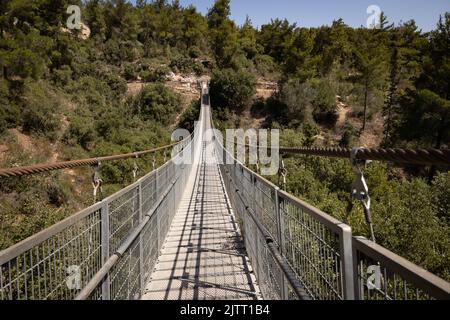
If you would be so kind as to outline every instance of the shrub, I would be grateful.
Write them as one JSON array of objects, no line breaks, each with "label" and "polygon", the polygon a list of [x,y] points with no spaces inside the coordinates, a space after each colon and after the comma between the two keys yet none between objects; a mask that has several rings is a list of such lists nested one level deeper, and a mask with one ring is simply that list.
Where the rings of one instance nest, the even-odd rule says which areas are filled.
[{"label": "shrub", "polygon": [[50,94],[49,89],[44,86],[41,81],[36,83],[27,83],[25,89],[24,96],[23,125],[25,131],[41,134],[51,139],[55,139],[57,130],[60,128],[60,119],[58,115],[59,107],[58,103],[52,94]]},{"label": "shrub", "polygon": [[185,73],[185,74],[194,72],[200,75],[203,71],[203,67],[202,63],[191,58],[182,56],[181,55],[176,57],[171,61],[170,66],[173,72],[178,72]]},{"label": "shrub", "polygon": [[342,147],[350,147],[354,145],[359,135],[358,131],[354,126],[347,122],[344,126],[344,132],[339,144]]},{"label": "shrub", "polygon": [[450,172],[444,172],[437,175],[434,179],[432,185],[433,197],[433,201],[437,207],[437,215],[440,217],[445,219],[450,225]]},{"label": "shrub", "polygon": [[81,77],[78,81],[74,81],[67,89],[68,92],[74,95],[75,99],[81,104],[84,104],[88,106],[90,110],[94,110],[99,107],[103,107],[107,105],[108,100],[112,102],[114,95],[110,87],[106,83],[95,78],[90,76],[84,76],[86,77]]},{"label": "shrub", "polygon": [[132,103],[134,112],[136,114],[144,120],[155,120],[160,122],[164,125],[168,125],[171,124],[176,114],[179,110],[180,102],[179,96],[175,94],[164,86],[162,83],[156,83],[145,86],[141,91],[134,99]]},{"label": "shrub", "polygon": [[167,75],[171,70],[166,66],[162,65],[157,67],[152,70],[147,70],[141,71],[140,76],[144,82],[161,82],[165,80]]},{"label": "shrub", "polygon": [[202,54],[201,50],[196,46],[192,46],[189,50],[189,56],[194,59],[199,58]]},{"label": "shrub", "polygon": [[9,97],[9,89],[7,85],[6,81],[0,81],[0,133],[1,133],[7,128],[8,120],[7,108]]},{"label": "shrub", "polygon": [[212,105],[219,108],[230,108],[239,111],[249,103],[256,91],[256,80],[252,74],[242,70],[236,71],[232,69],[218,69],[213,72],[210,85],[210,96]]},{"label": "shrub", "polygon": [[5,131],[7,127],[6,114],[2,106],[0,106],[0,134],[4,132]]},{"label": "shrub", "polygon": [[311,80],[311,85],[314,90],[314,97],[312,101],[314,108],[313,114],[315,121],[331,126],[333,126],[337,123],[338,115],[336,109],[336,91],[334,87],[331,82],[327,79],[318,79],[314,80]]},{"label": "shrub", "polygon": [[58,69],[54,70],[52,74],[52,79],[55,84],[59,86],[63,87],[69,84],[72,79],[72,70],[69,65],[65,65]]},{"label": "shrub", "polygon": [[271,56],[265,55],[256,55],[253,60],[256,69],[258,73],[262,76],[267,78],[272,76],[277,70],[277,66],[274,60]]},{"label": "shrub", "polygon": [[79,117],[75,117],[71,122],[64,136],[65,142],[71,145],[75,145],[79,144],[85,149],[90,149],[92,145],[96,138],[95,132],[90,121],[86,121],[86,119]]},{"label": "shrub", "polygon": [[138,69],[136,65],[129,63],[124,66],[124,68],[123,75],[125,79],[129,81],[134,80],[136,80],[138,75]]},{"label": "shrub", "polygon": [[18,76],[24,79],[30,77],[37,79],[41,77],[44,72],[45,65],[43,59],[30,49],[23,48],[19,48],[11,52],[9,60],[10,66],[9,73],[10,71],[11,75]]},{"label": "shrub", "polygon": [[178,125],[180,128],[186,129],[192,132],[194,128],[194,125],[195,121],[198,121],[200,110],[200,101],[196,101],[192,102],[189,108],[185,111],[181,117],[179,122]]}]

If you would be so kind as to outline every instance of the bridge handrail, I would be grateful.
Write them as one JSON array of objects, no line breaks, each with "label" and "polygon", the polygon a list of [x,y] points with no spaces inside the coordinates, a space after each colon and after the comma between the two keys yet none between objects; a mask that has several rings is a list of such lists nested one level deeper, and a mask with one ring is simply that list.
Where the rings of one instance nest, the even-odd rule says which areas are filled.
[{"label": "bridge handrail", "polygon": [[[389,300],[396,299],[430,299],[428,298],[450,300],[450,283],[381,246],[363,237],[353,237],[353,250],[355,277],[355,290],[356,298],[361,300],[380,299],[385,299]],[[367,288],[368,275],[366,271],[369,266],[374,266],[378,267],[381,276],[378,288],[372,288],[371,293]],[[370,282],[376,285],[376,280]]]},{"label": "bridge handrail", "polygon": [[[196,126],[195,132],[174,147],[176,154],[172,159],[125,188],[107,198],[28,238],[15,245],[0,252],[0,300],[7,299],[135,299],[143,294],[146,281],[163,243],[190,173],[191,164],[177,164],[176,159],[181,160],[185,152],[192,151],[199,135],[200,126]],[[80,283],[74,280],[79,275]]]},{"label": "bridge handrail", "polygon": [[[379,299],[397,299],[403,295],[398,293],[399,286],[404,290],[403,299],[412,298],[418,299],[426,297],[436,299],[450,299],[450,283],[425,270],[379,245],[362,237],[353,237],[349,226],[288,193],[278,189],[275,185],[251,170],[234,158],[218,140],[217,144],[242,167],[242,171],[248,173],[256,179],[265,183],[268,187],[277,189],[276,196],[280,212],[284,202],[289,202],[302,209],[304,213],[312,217],[337,234],[339,234],[340,254],[342,261],[342,288],[344,292],[339,298],[352,299],[369,299],[375,296]],[[396,158],[399,153],[407,157],[408,154],[419,155],[416,159],[419,163],[450,164],[447,159],[450,154],[450,150],[411,150],[407,152],[401,149],[387,153]],[[280,152],[305,154],[335,157],[350,157],[350,150],[346,149],[290,148],[280,148]],[[372,295],[367,290],[367,268],[369,262],[380,267],[382,271],[382,284],[384,288],[372,289]],[[360,159],[364,159],[372,154],[379,154],[381,158],[370,157],[375,160],[387,160],[383,157],[384,151],[378,152],[371,149],[366,150],[360,154]],[[437,161],[424,159],[431,154],[437,154],[444,157]],[[284,228],[283,214],[280,214],[281,222],[280,228]],[[286,256],[286,248],[282,247],[281,255]],[[286,232],[281,232],[281,239],[286,237]],[[295,266],[290,260],[291,265],[295,270]],[[394,277],[394,282],[387,278]],[[361,265],[366,264],[362,271]],[[211,123],[214,123],[211,113]],[[388,160],[395,161],[393,157]],[[251,147],[247,143],[245,147]]]},{"label": "bridge handrail", "polygon": [[94,276],[83,289],[75,298],[75,300],[87,300],[89,297],[117,263],[121,256],[126,252],[141,233],[150,220],[152,216],[161,205],[175,185],[180,177],[176,177],[171,183],[164,193],[160,197],[160,198],[150,211],[145,215],[143,220],[129,235],[123,243],[108,259],[103,266]]}]

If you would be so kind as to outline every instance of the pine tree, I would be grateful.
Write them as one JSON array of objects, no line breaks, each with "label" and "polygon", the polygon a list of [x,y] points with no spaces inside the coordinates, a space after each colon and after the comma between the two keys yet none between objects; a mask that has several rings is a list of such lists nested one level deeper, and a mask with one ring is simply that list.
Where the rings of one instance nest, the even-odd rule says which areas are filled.
[{"label": "pine tree", "polygon": [[357,77],[358,81],[362,86],[364,94],[363,103],[363,124],[361,129],[361,133],[365,131],[367,122],[367,114],[370,103],[370,95],[374,93],[374,91],[382,87],[384,84],[386,76],[385,51],[385,47],[376,39],[378,39],[376,31],[363,29],[360,32],[358,40],[358,45],[355,49],[355,66],[359,73]]},{"label": "pine tree", "polygon": [[211,29],[216,29],[226,21],[229,20],[229,17],[231,13],[230,4],[230,0],[216,0],[213,6],[208,12],[207,16],[208,24]]},{"label": "pine tree", "polygon": [[102,6],[101,7],[100,0],[91,0],[86,3],[85,12],[85,20],[91,31],[91,35],[101,37],[99,38],[104,39],[106,31],[106,24]]}]

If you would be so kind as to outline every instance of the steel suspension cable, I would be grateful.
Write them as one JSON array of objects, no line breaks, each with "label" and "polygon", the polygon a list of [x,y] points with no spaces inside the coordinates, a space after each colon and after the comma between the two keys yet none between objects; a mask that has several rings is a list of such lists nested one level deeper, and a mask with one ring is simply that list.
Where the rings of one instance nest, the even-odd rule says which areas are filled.
[{"label": "steel suspension cable", "polygon": [[[360,148],[354,157],[359,160],[364,160],[385,161],[398,163],[422,165],[437,165],[450,166],[450,149],[411,149],[391,148],[387,149],[377,148]],[[346,148],[317,148],[299,147],[295,148],[287,147],[264,147],[245,144],[245,147],[250,148],[263,148],[277,150],[283,154],[296,154],[349,159],[352,154],[352,149]],[[234,142],[238,145],[242,146],[242,144]]]},{"label": "steel suspension cable", "polygon": [[101,157],[76,160],[62,162],[52,163],[39,164],[27,166],[0,169],[0,177],[10,177],[27,175],[72,168],[97,165],[100,163],[121,160],[135,158],[145,155],[149,154],[153,154],[157,152],[171,148],[179,144],[181,142],[177,142],[172,144],[152,149],[136,152],[125,154],[121,154]]}]

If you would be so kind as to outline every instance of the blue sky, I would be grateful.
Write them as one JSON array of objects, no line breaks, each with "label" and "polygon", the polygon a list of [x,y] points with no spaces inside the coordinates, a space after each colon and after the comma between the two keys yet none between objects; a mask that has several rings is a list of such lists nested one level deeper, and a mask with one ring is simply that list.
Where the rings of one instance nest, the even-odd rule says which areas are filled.
[{"label": "blue sky", "polygon": [[[313,27],[329,24],[334,20],[341,17],[349,25],[354,27],[365,26],[369,16],[366,12],[368,6],[373,5],[378,5],[386,14],[390,21],[397,23],[414,19],[419,27],[424,31],[429,31],[435,28],[437,22],[440,14],[450,11],[450,0],[231,0],[232,17],[239,25],[243,23],[247,14],[249,15],[256,27],[271,21],[270,18],[286,18],[291,22],[297,22],[298,26]],[[201,13],[206,13],[208,8],[212,7],[214,0],[179,0],[184,5],[193,4]]]}]

